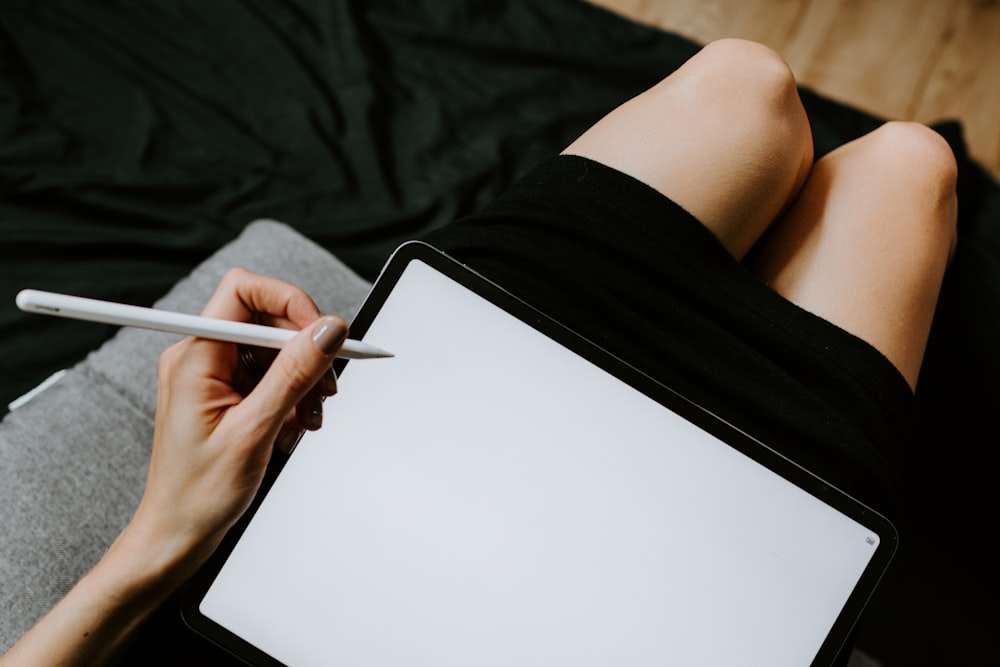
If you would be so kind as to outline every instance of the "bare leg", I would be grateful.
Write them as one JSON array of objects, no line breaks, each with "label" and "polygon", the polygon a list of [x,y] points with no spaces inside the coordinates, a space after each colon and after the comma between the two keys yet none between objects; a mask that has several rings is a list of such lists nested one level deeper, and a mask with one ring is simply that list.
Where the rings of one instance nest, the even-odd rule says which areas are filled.
[{"label": "bare leg", "polygon": [[956,239],[955,159],[947,143],[929,128],[911,123],[892,122],[861,138],[846,144],[816,162],[797,201],[771,228],[747,259],[747,265],[764,281],[789,300],[871,343],[899,369],[912,388],[916,385],[943,275]]},{"label": "bare leg", "polygon": [[728,39],[711,43],[656,86],[618,107],[571,144],[564,152],[587,157],[624,172],[662,192],[706,225],[736,258],[742,258],[776,216],[790,203],[806,178],[812,159],[812,141],[807,118],[797,94],[794,77],[782,57],[766,47],[748,41]]},{"label": "bare leg", "polygon": [[945,266],[955,239],[955,161],[945,141],[924,126],[893,122],[812,164],[812,140],[806,115],[799,100],[793,75],[782,58],[765,46],[741,40],[727,39],[711,43],[659,84],[617,108],[572,143],[563,153],[586,156],[628,174],[662,192],[701,221],[738,260],[756,246],[746,265],[786,298],[870,342],[898,367],[911,386],[915,386]]}]

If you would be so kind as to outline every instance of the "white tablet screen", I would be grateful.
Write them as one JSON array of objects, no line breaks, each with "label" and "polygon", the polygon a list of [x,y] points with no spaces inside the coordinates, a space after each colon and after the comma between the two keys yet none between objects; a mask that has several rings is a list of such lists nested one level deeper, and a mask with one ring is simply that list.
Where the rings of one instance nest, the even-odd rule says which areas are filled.
[{"label": "white tablet screen", "polygon": [[326,402],[324,429],[305,436],[201,603],[201,613],[289,665],[524,666],[585,665],[756,665],[801,667],[810,663],[878,544],[879,536],[419,261],[410,262],[364,338],[397,354],[393,359],[349,362],[340,378],[338,395]]}]

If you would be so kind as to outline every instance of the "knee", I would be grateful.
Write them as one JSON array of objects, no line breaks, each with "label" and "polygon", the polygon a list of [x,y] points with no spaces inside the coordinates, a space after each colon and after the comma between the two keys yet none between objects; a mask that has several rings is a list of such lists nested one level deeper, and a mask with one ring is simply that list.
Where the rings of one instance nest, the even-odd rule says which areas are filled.
[{"label": "knee", "polygon": [[789,178],[791,192],[796,192],[805,180],[813,161],[813,140],[808,117],[799,97],[796,79],[789,65],[779,53],[762,44],[742,39],[728,38],[708,43],[692,60],[698,59],[695,75],[688,78],[689,85],[696,86],[694,96],[708,107],[714,108],[733,133],[744,138],[743,142],[733,148],[749,150],[770,169],[776,169]]},{"label": "knee", "polygon": [[684,99],[697,106],[702,114],[712,115],[731,129],[755,138],[767,140],[781,147],[793,146],[807,148],[811,158],[812,140],[807,116],[801,102],[793,72],[782,56],[765,45],[737,38],[725,38],[708,43],[676,72],[664,79],[659,88],[668,100]]},{"label": "knee", "polygon": [[888,173],[897,175],[913,186],[948,197],[954,195],[957,178],[957,162],[949,144],[940,134],[923,124],[905,121],[889,121],[870,133],[872,150],[877,151],[879,160]]},{"label": "knee", "polygon": [[910,220],[905,233],[924,239],[930,248],[947,249],[948,259],[953,255],[957,238],[957,198],[956,187],[958,168],[954,154],[946,140],[934,130],[919,123],[903,121],[889,121],[866,136],[869,165],[885,187],[896,194],[900,201],[910,201],[928,215],[916,215],[903,220]]},{"label": "knee", "polygon": [[789,65],[779,53],[762,44],[738,38],[725,38],[708,43],[698,54],[704,68],[712,71],[706,79],[718,83],[721,92],[731,101],[736,101],[743,107],[762,107],[766,113],[784,112],[789,115],[799,115],[801,108],[795,77]]},{"label": "knee", "polygon": [[900,186],[918,196],[927,198],[928,203],[936,204],[951,212],[945,219],[950,226],[955,224],[956,187],[958,172],[957,162],[951,147],[940,134],[923,124],[905,121],[889,121],[872,132],[872,150],[879,152],[877,159],[887,179],[896,179]]},{"label": "knee", "polygon": [[707,43],[699,52],[702,57],[710,58],[718,62],[727,68],[744,68],[748,71],[757,71],[769,73],[780,80],[792,76],[789,66],[782,56],[776,51],[761,43],[741,38],[722,38]]}]

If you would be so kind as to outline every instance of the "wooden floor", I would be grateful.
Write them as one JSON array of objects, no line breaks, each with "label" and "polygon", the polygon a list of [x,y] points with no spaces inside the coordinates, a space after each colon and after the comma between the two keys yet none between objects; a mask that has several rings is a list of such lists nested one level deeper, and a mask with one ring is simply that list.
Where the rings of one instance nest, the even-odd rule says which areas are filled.
[{"label": "wooden floor", "polygon": [[597,4],[634,20],[672,31],[702,43],[724,37],[740,37],[764,43],[784,55],[800,83],[824,95],[889,119],[912,120],[927,123],[945,119],[961,119],[972,157],[1000,178],[1000,0],[590,0]]}]

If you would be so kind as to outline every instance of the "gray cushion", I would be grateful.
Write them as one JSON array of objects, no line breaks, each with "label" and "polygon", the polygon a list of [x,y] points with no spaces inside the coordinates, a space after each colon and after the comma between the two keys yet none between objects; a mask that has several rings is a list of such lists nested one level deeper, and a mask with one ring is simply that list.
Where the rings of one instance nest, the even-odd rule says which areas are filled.
[{"label": "gray cushion", "polygon": [[[8,414],[0,426],[0,505],[3,509],[0,537],[0,650],[2,654],[92,567],[131,517],[142,495],[151,442],[156,395],[156,371],[160,352],[181,337],[173,335],[125,328],[43,392]],[[337,314],[350,321],[371,286],[325,250],[280,222],[258,221],[247,226],[242,235],[210,257],[157,302],[157,307],[185,312],[199,312],[228,268],[239,267],[291,282],[305,289],[325,313]]]}]

